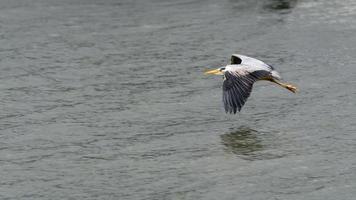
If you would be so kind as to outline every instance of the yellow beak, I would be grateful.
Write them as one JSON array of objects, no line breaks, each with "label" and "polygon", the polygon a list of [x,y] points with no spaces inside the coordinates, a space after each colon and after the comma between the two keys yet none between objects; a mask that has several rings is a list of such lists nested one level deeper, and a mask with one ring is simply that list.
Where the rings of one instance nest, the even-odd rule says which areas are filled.
[{"label": "yellow beak", "polygon": [[210,74],[219,75],[223,75],[223,73],[218,69],[213,69],[215,70],[210,70],[205,72],[204,74]]}]

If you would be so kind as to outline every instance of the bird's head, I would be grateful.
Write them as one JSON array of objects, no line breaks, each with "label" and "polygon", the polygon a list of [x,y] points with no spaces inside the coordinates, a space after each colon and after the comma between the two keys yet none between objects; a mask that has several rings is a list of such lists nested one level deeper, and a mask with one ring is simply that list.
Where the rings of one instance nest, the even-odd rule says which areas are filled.
[{"label": "bird's head", "polygon": [[224,75],[226,68],[225,67],[221,67],[216,69],[206,71],[205,74],[221,75]]}]

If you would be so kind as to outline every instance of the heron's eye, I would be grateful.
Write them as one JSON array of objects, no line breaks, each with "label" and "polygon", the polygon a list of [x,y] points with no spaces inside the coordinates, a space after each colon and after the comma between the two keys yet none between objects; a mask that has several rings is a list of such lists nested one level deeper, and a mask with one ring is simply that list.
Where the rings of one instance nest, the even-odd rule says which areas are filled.
[{"label": "heron's eye", "polygon": [[221,71],[225,70],[224,66],[223,68],[220,68],[220,72]]}]

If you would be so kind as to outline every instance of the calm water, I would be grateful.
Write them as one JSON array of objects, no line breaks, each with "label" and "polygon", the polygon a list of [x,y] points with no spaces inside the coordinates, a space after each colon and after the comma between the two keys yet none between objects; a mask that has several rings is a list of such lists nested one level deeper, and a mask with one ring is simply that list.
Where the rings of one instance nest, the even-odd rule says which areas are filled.
[{"label": "calm water", "polygon": [[[228,0],[216,1],[188,0],[176,1],[154,0],[143,1],[87,0],[0,0],[0,130],[0,199],[122,199],[126,200],[165,199],[284,200],[288,199],[351,200],[356,199],[356,33],[356,2],[352,0],[299,0]],[[250,98],[240,114],[225,115],[221,100],[221,77],[203,75],[204,70],[227,64],[231,53],[240,53],[256,57],[274,65],[285,79],[301,88],[297,96],[270,83],[257,83]]]}]

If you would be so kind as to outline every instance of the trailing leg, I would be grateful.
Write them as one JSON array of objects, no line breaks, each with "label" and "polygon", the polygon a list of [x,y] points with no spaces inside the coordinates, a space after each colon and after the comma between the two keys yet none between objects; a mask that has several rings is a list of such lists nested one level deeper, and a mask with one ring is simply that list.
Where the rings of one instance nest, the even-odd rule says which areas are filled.
[{"label": "trailing leg", "polygon": [[291,84],[283,83],[275,79],[271,78],[271,79],[268,80],[272,82],[273,82],[279,85],[284,88],[285,88],[294,93],[296,93],[298,90],[299,89],[295,86]]}]

